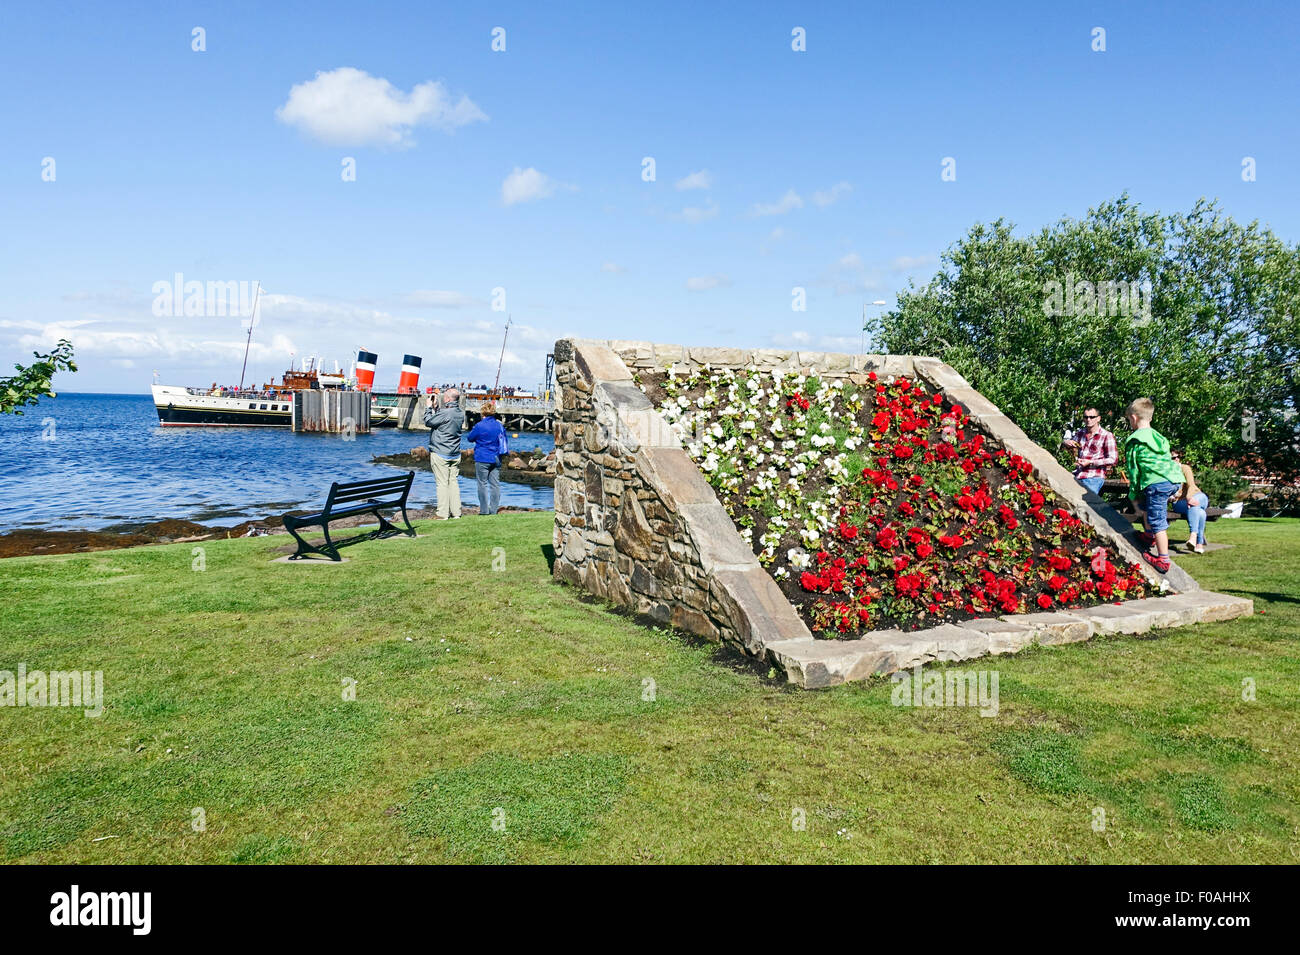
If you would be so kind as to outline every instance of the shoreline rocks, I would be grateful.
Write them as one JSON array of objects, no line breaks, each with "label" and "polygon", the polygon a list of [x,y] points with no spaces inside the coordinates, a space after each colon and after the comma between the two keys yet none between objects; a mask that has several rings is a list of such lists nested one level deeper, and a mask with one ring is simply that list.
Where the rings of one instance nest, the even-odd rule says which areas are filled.
[{"label": "shoreline rocks", "polygon": [[[503,482],[535,486],[554,486],[555,476],[555,451],[545,454],[534,451],[508,455],[502,468],[500,477]],[[370,463],[410,470],[428,470],[428,447],[418,446],[405,453],[373,456]],[[459,471],[462,476],[472,478],[476,475],[472,450],[462,450]]]}]

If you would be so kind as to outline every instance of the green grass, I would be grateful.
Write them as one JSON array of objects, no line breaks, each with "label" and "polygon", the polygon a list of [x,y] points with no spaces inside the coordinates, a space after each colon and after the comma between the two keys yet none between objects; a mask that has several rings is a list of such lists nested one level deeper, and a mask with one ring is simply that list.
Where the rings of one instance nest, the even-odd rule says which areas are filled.
[{"label": "green grass", "polygon": [[[975,709],[896,709],[885,680],[816,692],[794,690],[704,644],[640,625],[551,582],[544,547],[552,539],[549,514],[420,524],[421,539],[366,542],[344,550],[348,564],[315,568],[271,563],[283,537],[205,543],[205,570],[192,570],[192,544],[0,561],[0,668],[103,670],[106,710],[97,720],[72,709],[0,707],[0,859],[19,863],[164,862],[1240,862],[1294,863],[1300,859],[1300,726],[1300,521],[1224,520],[1210,525],[1210,538],[1236,546],[1184,562],[1207,588],[1254,597],[1262,615],[1141,637],[1117,637],[964,664],[1000,674],[1000,714],[983,719]],[[504,548],[505,571],[493,572],[494,548]],[[190,826],[199,806],[207,816],[204,832]],[[1241,698],[1245,680],[1254,681],[1255,701]],[[348,680],[356,680],[356,701],[343,699]],[[1093,831],[1100,808],[1107,830]]]}]

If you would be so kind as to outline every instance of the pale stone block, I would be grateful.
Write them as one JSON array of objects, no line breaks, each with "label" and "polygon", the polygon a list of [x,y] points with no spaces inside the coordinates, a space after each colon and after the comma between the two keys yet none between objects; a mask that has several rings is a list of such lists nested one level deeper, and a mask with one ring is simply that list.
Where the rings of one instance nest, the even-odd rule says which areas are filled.
[{"label": "pale stone block", "polygon": [[632,381],[632,374],[622,360],[614,351],[603,345],[575,343],[574,354],[575,361],[586,380],[592,386],[603,382]]},{"label": "pale stone block", "polygon": [[990,654],[1014,653],[1033,642],[1034,634],[1032,629],[999,618],[979,618],[960,622],[962,628],[978,631],[988,636]]},{"label": "pale stone block", "polygon": [[741,537],[730,517],[719,503],[681,504],[679,511],[689,535],[699,549],[700,564],[707,573],[714,573],[723,569],[746,569],[759,566],[756,557]]},{"label": "pale stone block", "polygon": [[1087,640],[1093,634],[1093,625],[1091,621],[1070,614],[1059,612],[1041,612],[1037,613],[1008,615],[1000,619],[1028,628],[1032,631],[1034,640],[1040,644],[1053,645]]}]

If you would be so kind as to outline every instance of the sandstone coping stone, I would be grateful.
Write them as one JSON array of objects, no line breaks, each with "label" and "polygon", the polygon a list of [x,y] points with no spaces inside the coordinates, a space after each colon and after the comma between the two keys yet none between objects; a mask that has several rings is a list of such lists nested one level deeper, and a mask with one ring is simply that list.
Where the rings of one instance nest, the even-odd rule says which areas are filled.
[{"label": "sandstone coping stone", "polygon": [[987,633],[962,625],[944,624],[940,626],[910,633],[908,636],[920,641],[935,643],[934,660],[949,662],[974,658],[988,653],[991,645],[990,637]]},{"label": "sandstone coping stone", "polygon": [[1082,609],[1074,609],[1071,613],[1090,622],[1095,634],[1141,634],[1150,630],[1168,626],[1177,615],[1163,610],[1152,608],[1145,609],[1122,605],[1103,604]]},{"label": "sandstone coping stone", "polygon": [[739,535],[730,516],[720,504],[715,501],[702,503],[680,505],[679,512],[686,525],[687,531],[698,547],[701,565],[707,574],[726,569],[746,570],[759,567],[758,561],[752,550]]},{"label": "sandstone coping stone", "polygon": [[987,618],[978,618],[961,622],[960,627],[984,633],[988,638],[988,650],[992,654],[1014,653],[1033,643],[1035,634],[1033,629],[1014,623],[1009,619]]},{"label": "sandstone coping stone", "polygon": [[686,350],[684,346],[668,344],[654,344],[654,367],[663,369],[669,367],[675,363],[679,364],[686,361]]},{"label": "sandstone coping stone", "polygon": [[655,487],[668,510],[677,511],[684,505],[716,503],[716,494],[696,464],[682,448],[643,446],[643,450],[636,455],[637,469]]},{"label": "sandstone coping stone", "polygon": [[806,689],[818,689],[867,678],[878,673],[892,672],[894,656],[881,640],[871,639],[845,640],[826,640],[809,638],[779,641],[766,644],[767,657],[772,663],[785,671],[790,681]]},{"label": "sandstone coping stone", "polygon": [[954,662],[994,654],[1018,651],[1036,641],[1046,646],[1077,642],[1098,634],[1133,634],[1231,618],[1253,612],[1253,603],[1247,599],[1203,591],[1160,598],[1145,598],[1059,613],[1014,614],[1002,619],[981,618],[910,633],[893,630],[874,632],[854,640],[788,639],[771,642],[766,647],[768,659],[785,669],[791,681],[807,688],[820,688],[906,669],[932,662]]},{"label": "sandstone coping stone", "polygon": [[690,358],[693,362],[718,367],[745,367],[749,362],[751,353],[740,348],[720,347],[690,347],[688,350]]},{"label": "sandstone coping stone", "polygon": [[1196,610],[1197,622],[1212,623],[1255,614],[1253,600],[1243,597],[1202,590],[1191,591],[1162,599],[1183,607]]},{"label": "sandstone coping stone", "polygon": [[607,345],[624,360],[625,364],[632,365],[652,361],[654,356],[654,344],[647,341],[610,340]]},{"label": "sandstone coping stone", "polygon": [[1053,645],[1081,641],[1093,636],[1093,623],[1072,613],[1062,612],[1040,612],[1036,613],[1008,615],[1001,618],[1004,622],[1013,622],[1032,631],[1034,641],[1046,645]]},{"label": "sandstone coping stone", "polygon": [[761,659],[767,644],[784,641],[813,639],[811,633],[770,575],[759,565],[745,570],[720,569],[713,575],[714,585],[711,591],[747,651]]},{"label": "sandstone coping stone", "polygon": [[856,371],[867,372],[875,372],[878,377],[889,379],[900,377],[915,377],[914,356],[904,355],[854,355],[850,366]]},{"label": "sandstone coping stone", "polygon": [[603,342],[591,342],[576,340],[573,354],[581,373],[592,386],[602,382],[632,381],[633,375],[619,356]]}]

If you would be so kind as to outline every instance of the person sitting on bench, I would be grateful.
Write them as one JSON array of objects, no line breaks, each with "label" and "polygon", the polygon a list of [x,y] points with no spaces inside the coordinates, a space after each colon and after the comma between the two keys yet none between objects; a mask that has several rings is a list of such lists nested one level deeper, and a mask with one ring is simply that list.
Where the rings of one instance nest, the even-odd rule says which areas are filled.
[{"label": "person sitting on bench", "polygon": [[1179,464],[1183,473],[1184,482],[1180,491],[1170,500],[1169,509],[1186,518],[1189,528],[1188,548],[1199,554],[1205,553],[1206,538],[1205,531],[1209,503],[1208,496],[1196,485],[1192,468],[1181,460],[1180,453],[1175,449],[1170,453],[1174,461]]}]

